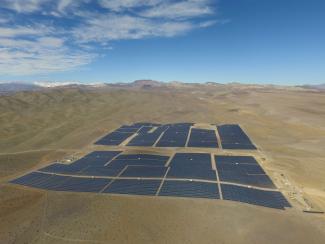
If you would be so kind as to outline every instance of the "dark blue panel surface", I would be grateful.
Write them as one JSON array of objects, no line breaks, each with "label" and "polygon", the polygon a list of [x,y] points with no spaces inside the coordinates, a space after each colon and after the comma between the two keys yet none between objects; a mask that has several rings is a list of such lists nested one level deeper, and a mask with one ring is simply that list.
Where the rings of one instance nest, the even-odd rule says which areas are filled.
[{"label": "dark blue panel surface", "polygon": [[174,124],[169,126],[169,127],[164,133],[156,145],[158,147],[184,147],[186,143],[190,128],[190,125],[181,125]]},{"label": "dark blue panel surface", "polygon": [[141,127],[130,125],[132,126],[124,125],[122,126],[113,132],[128,133],[136,133],[139,129]]},{"label": "dark blue panel surface", "polygon": [[188,179],[195,179],[212,180],[216,180],[216,172],[212,170],[208,169],[201,168],[181,167],[171,167],[169,171],[168,170],[167,178],[171,178]]},{"label": "dark blue panel surface", "polygon": [[118,129],[116,130],[123,129],[138,129],[142,126],[141,125],[137,125],[133,124],[134,125],[123,125]]},{"label": "dark blue panel surface", "polygon": [[283,193],[272,191],[266,191],[249,188],[232,185],[222,184],[221,186],[224,200],[237,201],[266,207],[279,209],[283,209],[286,207],[291,207],[291,206],[282,194]]},{"label": "dark blue panel surface", "polygon": [[160,124],[147,122],[139,122],[132,125],[135,126],[136,126],[140,128],[142,126],[160,126]]},{"label": "dark blue panel surface", "polygon": [[188,147],[192,147],[207,148],[218,148],[218,144],[216,142],[210,141],[192,141],[188,143]]},{"label": "dark blue panel surface", "polygon": [[78,173],[79,175],[92,176],[116,176],[120,173],[122,169],[120,168],[110,168],[105,166],[103,167],[89,166],[89,167],[85,169],[79,173]]},{"label": "dark blue panel surface", "polygon": [[149,131],[153,129],[153,127],[149,126],[144,126],[140,128],[137,133],[140,134],[145,134],[149,132]]},{"label": "dark blue panel surface", "polygon": [[68,165],[56,163],[53,164],[43,168],[39,169],[39,171],[51,173],[64,174],[70,174],[72,175],[77,174],[85,168],[88,166],[86,165]]},{"label": "dark blue panel surface", "polygon": [[217,148],[218,146],[217,138],[214,130],[209,130],[192,128],[188,143],[188,147],[200,147]]},{"label": "dark blue panel surface", "polygon": [[151,154],[124,154],[120,155],[115,159],[120,160],[144,160],[161,161],[165,164],[168,160],[169,158],[168,156],[164,156]]},{"label": "dark blue panel surface", "polygon": [[140,133],[131,140],[128,144],[128,146],[153,146],[161,135],[167,128],[162,126],[157,128],[152,132],[142,132]]},{"label": "dark blue panel surface", "polygon": [[84,192],[100,192],[106,185],[110,183],[111,179],[95,178],[86,178],[72,177],[55,188],[55,190],[62,191]]},{"label": "dark blue panel surface", "polygon": [[256,148],[252,143],[249,138],[240,127],[241,126],[235,125],[223,125],[217,127],[221,140],[222,147],[225,149],[256,149]]},{"label": "dark blue panel surface", "polygon": [[258,164],[254,157],[250,156],[215,156],[215,160],[217,164],[219,163],[223,163],[240,164]]},{"label": "dark blue panel surface", "polygon": [[250,157],[216,156],[216,166],[218,171],[219,179],[222,181],[242,184],[268,188],[276,188],[271,179],[266,175],[264,170],[261,167],[255,160],[254,158]]},{"label": "dark blue panel surface", "polygon": [[193,169],[197,168],[210,170],[212,169],[211,162],[211,155],[207,153],[176,153],[170,163],[170,167],[176,167],[183,168],[188,167]]},{"label": "dark blue panel surface", "polygon": [[72,177],[68,176],[62,176],[47,174],[37,172],[33,172],[31,173],[26,175],[15,180],[11,181],[11,183],[23,185],[27,186],[32,187],[49,190],[56,190],[56,188],[66,181],[70,178]]},{"label": "dark blue panel surface", "polygon": [[219,194],[218,187],[216,183],[211,183],[188,181],[175,181],[165,180],[159,194],[159,196],[169,196],[184,197],[205,198],[210,198],[217,199],[219,198]]},{"label": "dark blue panel surface", "polygon": [[155,195],[160,185],[161,181],[159,180],[139,180],[119,179],[121,180],[116,180],[103,192],[110,193],[125,194],[146,195]]},{"label": "dark blue panel surface", "polygon": [[222,143],[223,150],[224,149],[231,149],[236,150],[234,149],[245,150],[256,150],[256,148],[253,144],[249,144],[235,143],[224,143],[226,142]]},{"label": "dark blue panel surface", "polygon": [[71,164],[71,166],[79,167],[83,167],[83,169],[87,166],[91,166],[98,167],[103,166],[120,153],[122,152],[120,151],[95,151],[76,161]]},{"label": "dark blue panel surface", "polygon": [[117,168],[121,169],[125,168],[125,166],[129,165],[148,166],[159,166],[163,167],[165,164],[165,162],[163,161],[157,160],[145,159],[135,160],[115,159],[108,164],[107,167],[114,168],[118,169]]},{"label": "dark blue panel surface", "polygon": [[165,174],[167,170],[167,168],[166,167],[162,167],[156,166],[158,167],[142,166],[128,166],[126,170],[122,173],[121,177],[163,177]]},{"label": "dark blue panel surface", "polygon": [[36,172],[33,172],[11,181],[9,182],[16,184],[17,184],[34,187],[38,187],[48,180],[53,176],[49,174],[40,173]]},{"label": "dark blue panel surface", "polygon": [[92,152],[86,155],[85,158],[104,158],[108,160],[116,156],[122,152],[123,151],[95,151],[93,152]]},{"label": "dark blue panel surface", "polygon": [[105,136],[96,142],[95,144],[100,145],[119,145],[128,138],[132,136],[135,133],[131,132],[113,132]]},{"label": "dark blue panel surface", "polygon": [[274,189],[276,188],[271,179],[266,175],[249,175],[236,171],[219,171],[219,179],[224,182],[228,182],[241,184],[254,186],[268,188]]},{"label": "dark blue panel surface", "polygon": [[265,172],[259,165],[247,164],[238,164],[222,163],[218,163],[217,166],[218,171],[227,171],[238,172],[244,174],[252,175],[261,174],[265,174]]}]

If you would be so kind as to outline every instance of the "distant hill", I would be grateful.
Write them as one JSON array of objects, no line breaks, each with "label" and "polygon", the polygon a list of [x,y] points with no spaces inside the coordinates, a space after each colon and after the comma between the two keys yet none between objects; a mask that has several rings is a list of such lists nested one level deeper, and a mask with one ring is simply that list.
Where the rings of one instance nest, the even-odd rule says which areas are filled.
[{"label": "distant hill", "polygon": [[307,89],[322,90],[322,91],[325,90],[325,84],[319,84],[317,85],[305,85],[299,86],[299,87]]},{"label": "distant hill", "polygon": [[23,91],[34,91],[42,89],[40,86],[33,84],[22,83],[18,83],[12,82],[14,83],[0,83],[0,94],[8,94]]},{"label": "distant hill", "polygon": [[155,87],[159,87],[164,85],[163,82],[161,82],[153,80],[137,80],[129,84],[130,86],[135,87],[147,89]]},{"label": "distant hill", "polygon": [[[219,83],[211,82],[207,82],[202,84],[198,83],[190,83],[175,81],[168,82],[164,82],[153,80],[135,80],[134,82],[128,83],[91,83],[87,84],[75,82],[40,82],[28,83],[16,82],[8,83],[0,83],[0,95],[6,95],[24,91],[36,91],[53,89],[70,88],[76,88],[84,90],[102,88],[122,88],[147,89],[157,88],[178,87],[190,87],[199,85],[200,86],[204,85],[211,86],[226,86]],[[271,88],[278,89],[306,89],[316,91],[325,91],[325,84],[313,85],[306,85],[286,87],[284,86],[266,85],[246,84],[234,83],[230,83],[226,85],[229,87],[234,87],[244,89],[250,88],[263,89]]]}]

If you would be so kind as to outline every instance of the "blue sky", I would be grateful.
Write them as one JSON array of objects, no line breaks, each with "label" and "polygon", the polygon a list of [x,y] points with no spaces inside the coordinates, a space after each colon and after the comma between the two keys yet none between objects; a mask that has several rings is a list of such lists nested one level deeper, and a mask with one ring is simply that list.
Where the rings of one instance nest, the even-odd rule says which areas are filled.
[{"label": "blue sky", "polygon": [[128,82],[138,79],[151,79],[163,81],[205,82],[210,81],[225,83],[229,82],[291,84],[325,83],[325,1],[320,0],[101,0],[0,0],[0,81],[24,81],[28,82],[41,81],[76,81],[85,83],[108,82]]}]

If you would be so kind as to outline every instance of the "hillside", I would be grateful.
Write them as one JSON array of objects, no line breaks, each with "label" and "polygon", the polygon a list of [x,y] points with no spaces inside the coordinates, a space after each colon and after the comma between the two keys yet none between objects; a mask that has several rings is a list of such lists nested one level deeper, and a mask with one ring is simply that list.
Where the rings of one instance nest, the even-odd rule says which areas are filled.
[{"label": "hillside", "polygon": [[[69,239],[81,239],[103,241],[109,239],[118,243],[126,242],[132,236],[137,244],[152,240],[165,240],[169,243],[193,241],[199,241],[202,235],[206,236],[206,243],[214,243],[217,231],[219,240],[228,240],[230,234],[232,243],[291,243],[320,243],[325,236],[325,224],[322,217],[308,215],[296,211],[276,212],[266,209],[234,203],[223,202],[215,204],[205,200],[140,199],[136,197],[125,198],[116,196],[106,198],[84,194],[73,194],[45,193],[41,191],[17,188],[5,183],[10,179],[25,172],[55,160],[87,150],[91,150],[93,142],[106,133],[124,124],[128,124],[139,121],[147,121],[163,123],[184,122],[213,123],[238,123],[243,127],[261,150],[265,158],[264,165],[271,175],[283,175],[290,182],[292,187],[299,189],[306,200],[321,209],[325,209],[325,154],[323,147],[325,140],[325,93],[315,93],[306,89],[264,86],[227,85],[213,84],[200,85],[194,84],[166,84],[162,86],[152,85],[147,89],[148,82],[137,82],[135,86],[74,87],[60,87],[38,91],[26,91],[0,97],[0,175],[1,179],[0,196],[0,217],[5,225],[0,226],[0,240],[15,240],[15,243],[71,243]],[[42,215],[45,202],[47,207],[46,216]],[[264,232],[264,237],[254,235],[258,231]],[[233,231],[229,226],[234,226],[238,233]],[[187,227],[189,222],[193,223],[193,227]],[[289,187],[282,190],[291,192]],[[249,218],[251,225],[246,225]],[[82,231],[86,226],[87,232]]]}]

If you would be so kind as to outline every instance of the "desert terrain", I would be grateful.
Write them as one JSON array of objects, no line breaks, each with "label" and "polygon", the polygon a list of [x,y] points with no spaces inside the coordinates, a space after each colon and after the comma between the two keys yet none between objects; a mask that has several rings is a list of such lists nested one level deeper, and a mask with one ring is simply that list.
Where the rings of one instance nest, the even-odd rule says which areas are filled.
[{"label": "desert terrain", "polygon": [[[325,215],[321,213],[325,208],[325,91],[300,87],[290,87],[230,84],[196,84],[145,82],[137,82],[131,85],[77,86],[59,87],[1,95],[0,102],[0,243],[250,243],[325,243]],[[264,169],[294,207],[282,211],[235,202],[198,199],[177,199],[170,197],[164,198],[77,193],[66,193],[45,191],[9,184],[8,181],[25,173],[57,160],[79,157],[87,152],[100,148],[92,145],[99,138],[123,124],[131,124],[140,121],[147,121],[159,123],[191,122],[213,124],[233,123],[240,124],[258,148],[258,157]],[[318,213],[303,212],[312,210]]]}]

